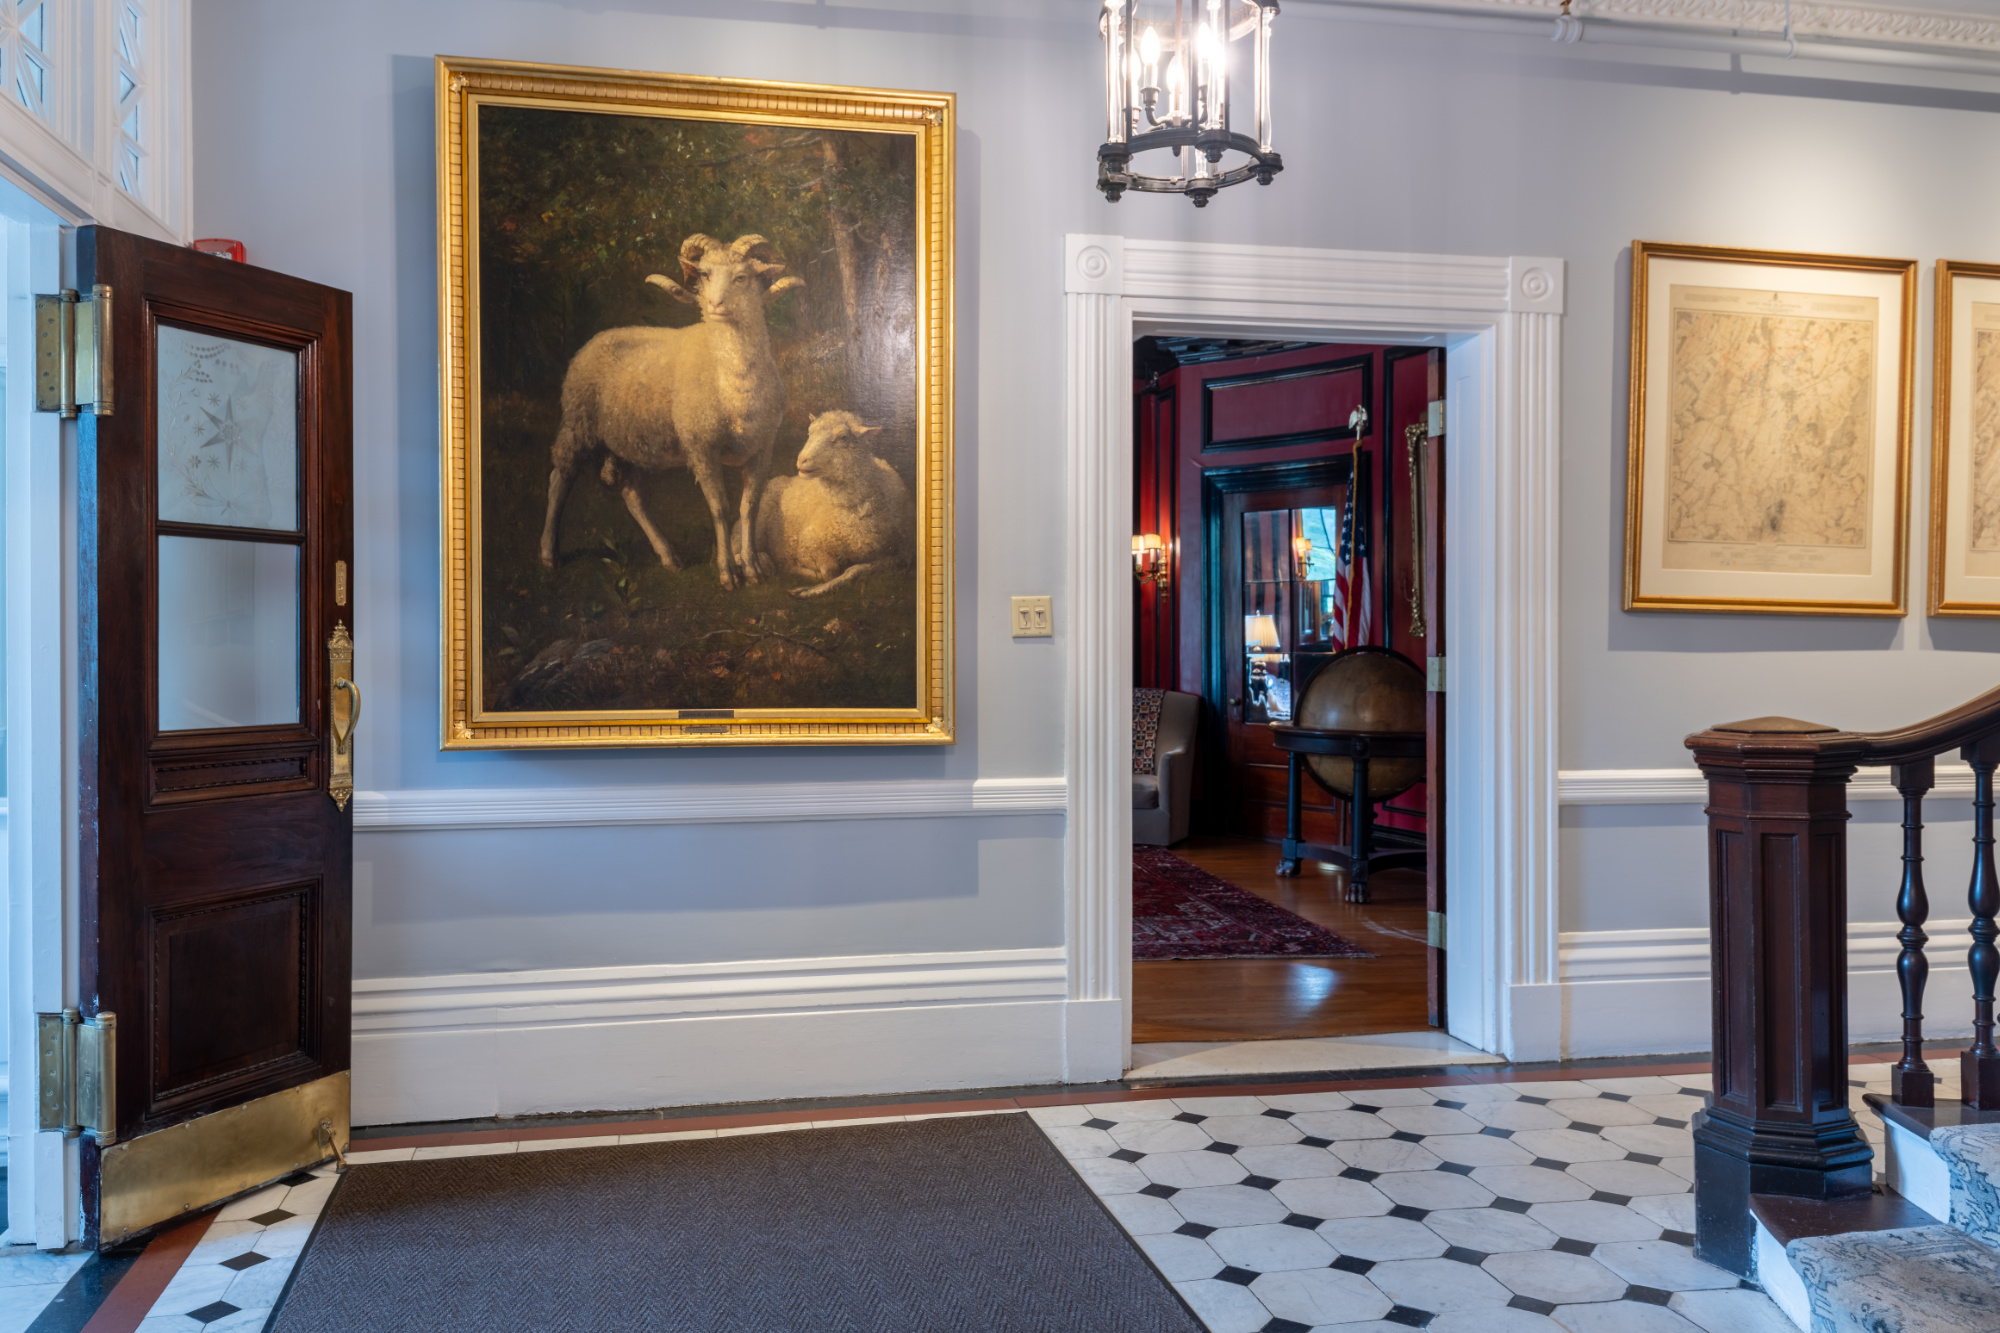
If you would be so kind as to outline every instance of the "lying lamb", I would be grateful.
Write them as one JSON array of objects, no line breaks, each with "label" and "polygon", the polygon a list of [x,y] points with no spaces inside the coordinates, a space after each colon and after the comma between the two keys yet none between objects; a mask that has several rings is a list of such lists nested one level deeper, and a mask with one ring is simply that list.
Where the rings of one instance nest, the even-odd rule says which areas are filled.
[{"label": "lying lamb", "polygon": [[817,597],[878,570],[909,567],[913,557],[915,511],[909,489],[890,465],[873,454],[866,439],[882,429],[864,425],[859,417],[847,411],[831,411],[811,418],[806,445],[797,458],[797,476],[780,476],[768,482],[758,514],[755,532],[762,565],[815,580],[814,585],[790,590],[795,598]]}]

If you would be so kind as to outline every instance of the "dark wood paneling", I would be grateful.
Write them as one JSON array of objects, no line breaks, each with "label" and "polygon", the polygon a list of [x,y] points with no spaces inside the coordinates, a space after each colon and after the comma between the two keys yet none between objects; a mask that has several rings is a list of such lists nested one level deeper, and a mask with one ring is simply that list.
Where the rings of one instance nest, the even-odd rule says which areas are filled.
[{"label": "dark wood paneling", "polygon": [[1357,439],[1349,420],[1357,405],[1372,413],[1371,388],[1373,353],[1208,376],[1202,382],[1202,452],[1277,447]]},{"label": "dark wood paneling", "polygon": [[[153,911],[150,915],[150,1015],[153,1026],[154,1067],[151,1109],[155,1114],[191,1098],[254,1082],[283,1062],[302,1068],[315,1065],[320,1028],[309,998],[316,988],[319,887],[311,883]],[[228,978],[227,990],[212,985],[213,978]]]}]

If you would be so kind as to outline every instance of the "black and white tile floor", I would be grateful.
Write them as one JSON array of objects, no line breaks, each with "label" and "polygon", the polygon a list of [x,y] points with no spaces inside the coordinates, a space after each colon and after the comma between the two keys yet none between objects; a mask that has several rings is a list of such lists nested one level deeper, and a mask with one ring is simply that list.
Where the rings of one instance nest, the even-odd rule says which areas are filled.
[{"label": "black and white tile floor", "polygon": [[140,1324],[138,1333],[253,1333],[264,1326],[334,1186],[335,1174],[329,1167],[297,1174],[224,1207]]},{"label": "black and white tile floor", "polygon": [[1690,1116],[1703,1105],[1706,1075],[1403,1088],[1265,1096],[1189,1096],[1033,1110],[1029,1112],[1215,1333],[1396,1333],[1412,1327],[1448,1333],[1796,1333],[1766,1296],[1694,1258]]}]

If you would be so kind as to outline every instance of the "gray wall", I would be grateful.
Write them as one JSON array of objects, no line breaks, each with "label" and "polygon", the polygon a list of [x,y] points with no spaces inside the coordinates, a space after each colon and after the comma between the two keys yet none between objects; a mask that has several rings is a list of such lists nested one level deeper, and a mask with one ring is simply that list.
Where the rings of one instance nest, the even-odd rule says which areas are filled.
[{"label": "gray wall", "polygon": [[[1627,246],[1635,238],[1922,258],[2000,258],[2000,91],[1950,79],[1654,53],[1555,49],[1545,40],[1340,21],[1297,2],[1281,18],[1276,116],[1288,170],[1273,188],[1232,190],[1203,213],[1166,198],[1106,204],[1090,186],[1101,123],[1095,5],[1085,0],[850,5],[769,0],[631,0],[602,6],[515,0],[352,0],[338,5],[200,0],[195,11],[196,230],[245,240],[256,262],[353,290],[356,300],[358,654],[370,688],[359,784],[392,789],[1051,775],[1062,771],[1061,604],[1056,643],[1013,643],[1006,635],[1006,595],[1061,590],[1062,559],[1061,235],[1077,231],[1376,250],[1565,256],[1570,268],[1565,338],[1561,766],[1568,769],[1683,765],[1682,735],[1709,722],[1776,711],[1859,728],[1907,722],[1986,688],[2000,628],[1986,623],[1635,615],[1618,610],[1623,482]],[[434,52],[804,81],[949,89],[961,96],[959,210],[960,744],[940,751],[443,754],[438,751],[435,234],[431,63]],[[1060,820],[1042,818],[833,825],[374,835],[362,839],[357,969],[364,976],[542,966],[1060,943]],[[1703,923],[1699,818],[1692,808],[1566,811],[1563,927],[1596,931]],[[1911,599],[1921,604],[1928,388],[1918,418]],[[1858,818],[1857,878],[1887,869],[1890,806]],[[1928,386],[1928,266],[1918,366]]]}]

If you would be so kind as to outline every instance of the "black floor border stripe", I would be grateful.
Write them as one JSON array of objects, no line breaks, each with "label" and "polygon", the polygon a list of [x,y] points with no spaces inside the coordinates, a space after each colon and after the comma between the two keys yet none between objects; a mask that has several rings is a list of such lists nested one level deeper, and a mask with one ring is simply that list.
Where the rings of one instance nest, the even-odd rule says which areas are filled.
[{"label": "black floor border stripe", "polygon": [[143,1254],[152,1238],[126,1242],[109,1250],[91,1254],[50,1302],[26,1328],[25,1333],[80,1333]]}]

